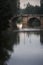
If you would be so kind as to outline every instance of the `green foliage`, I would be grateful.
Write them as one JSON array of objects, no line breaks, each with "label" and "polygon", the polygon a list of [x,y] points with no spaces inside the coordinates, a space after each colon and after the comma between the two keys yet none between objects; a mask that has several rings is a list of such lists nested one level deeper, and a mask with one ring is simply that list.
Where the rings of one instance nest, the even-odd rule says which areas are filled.
[{"label": "green foliage", "polygon": [[10,6],[8,0],[0,0],[0,30],[3,31],[1,30],[6,30],[8,26],[8,22],[9,24],[8,20],[11,16]]},{"label": "green foliage", "polygon": [[18,0],[0,0],[0,31],[5,30],[7,29],[9,25],[9,21],[8,20],[13,16],[17,14],[17,4]]}]

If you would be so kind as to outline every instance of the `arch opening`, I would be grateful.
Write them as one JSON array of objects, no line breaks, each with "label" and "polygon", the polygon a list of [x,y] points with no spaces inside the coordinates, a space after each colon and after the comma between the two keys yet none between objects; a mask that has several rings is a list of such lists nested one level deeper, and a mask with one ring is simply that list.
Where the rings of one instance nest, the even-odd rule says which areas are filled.
[{"label": "arch opening", "polygon": [[39,19],[34,17],[35,18],[30,18],[28,21],[29,26],[37,27],[41,25],[39,24],[41,24]]}]

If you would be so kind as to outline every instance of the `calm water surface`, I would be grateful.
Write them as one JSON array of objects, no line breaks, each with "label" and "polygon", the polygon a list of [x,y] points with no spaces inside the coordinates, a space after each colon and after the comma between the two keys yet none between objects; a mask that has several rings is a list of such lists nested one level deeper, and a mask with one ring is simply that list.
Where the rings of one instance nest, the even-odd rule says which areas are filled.
[{"label": "calm water surface", "polygon": [[[25,32],[21,32],[14,35],[16,35],[16,36],[14,39],[14,41],[16,37],[17,37],[16,43],[15,41],[13,47],[13,53],[12,51],[11,56],[7,63],[9,65],[43,65],[43,38],[42,40],[43,36],[42,37],[43,33],[37,32],[27,32],[23,33]],[[15,46],[15,44],[16,44],[16,45]]]}]

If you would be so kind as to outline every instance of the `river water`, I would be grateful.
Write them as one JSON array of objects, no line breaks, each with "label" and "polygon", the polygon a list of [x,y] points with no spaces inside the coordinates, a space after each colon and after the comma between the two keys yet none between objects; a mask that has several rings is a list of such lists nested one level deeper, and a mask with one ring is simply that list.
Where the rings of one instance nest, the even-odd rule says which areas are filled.
[{"label": "river water", "polygon": [[[13,52],[9,53],[11,54],[10,58],[7,63],[9,65],[43,65],[43,33],[41,32],[15,32],[15,34],[14,32],[15,36],[13,35],[14,40],[13,38],[14,42],[13,45],[12,49],[13,47]],[[11,37],[12,37],[12,36],[11,35]]]}]

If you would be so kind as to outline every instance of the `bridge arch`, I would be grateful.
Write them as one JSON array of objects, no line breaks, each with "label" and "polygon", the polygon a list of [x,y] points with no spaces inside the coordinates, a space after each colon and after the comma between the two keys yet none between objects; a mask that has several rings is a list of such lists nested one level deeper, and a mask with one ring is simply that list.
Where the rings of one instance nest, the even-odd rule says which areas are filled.
[{"label": "bridge arch", "polygon": [[31,26],[40,26],[41,25],[40,18],[34,17],[32,17],[28,19],[28,24]]}]

